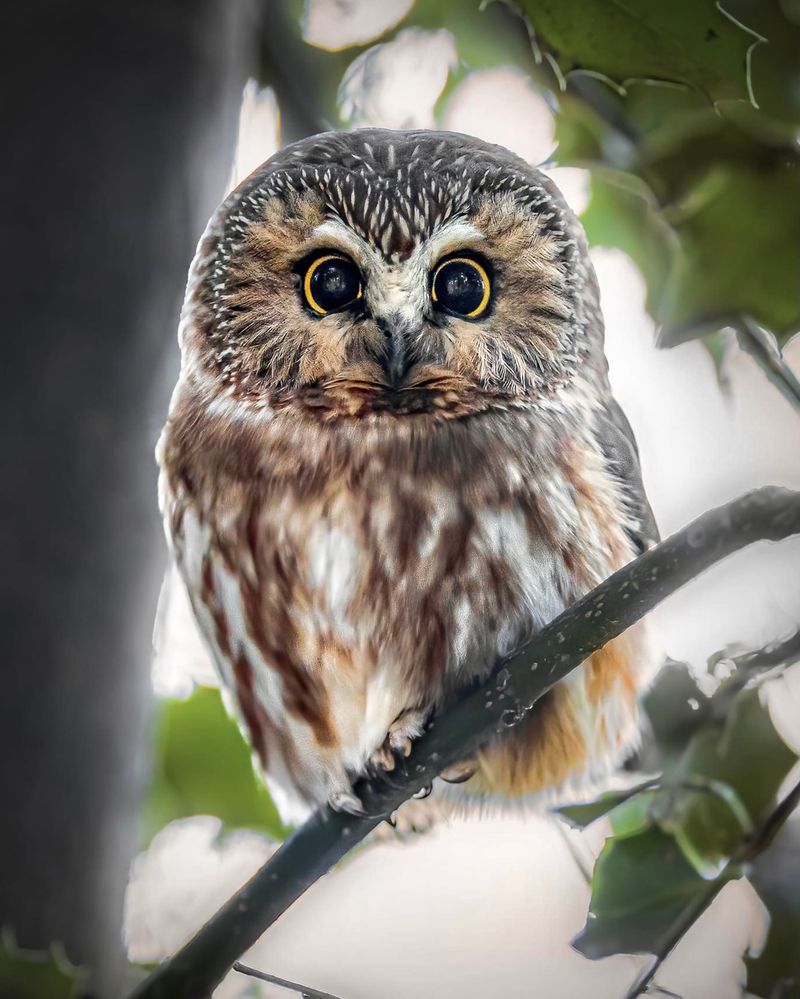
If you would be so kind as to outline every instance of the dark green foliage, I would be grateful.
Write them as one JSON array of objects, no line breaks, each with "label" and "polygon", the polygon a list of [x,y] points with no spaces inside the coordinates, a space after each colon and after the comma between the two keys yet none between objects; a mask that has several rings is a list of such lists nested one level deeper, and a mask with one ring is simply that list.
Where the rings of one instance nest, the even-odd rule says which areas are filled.
[{"label": "dark green foliage", "polygon": [[780,787],[798,759],[775,731],[757,685],[759,672],[800,658],[797,635],[780,646],[732,660],[720,653],[711,665],[726,661],[730,672],[710,697],[703,693],[685,664],[668,662],[645,701],[650,733],[646,756],[648,768],[662,770],[661,776],[622,791],[604,794],[592,802],[557,809],[572,824],[582,827],[607,814],[613,830],[594,869],[589,919],[574,945],[589,957],[598,958],[621,952],[648,952],[663,958],[727,882],[753,870],[752,880],[774,917],[765,955],[753,964],[752,986],[799,973],[794,943],[800,915],[791,858],[797,854],[796,827],[789,825],[780,836],[784,854],[763,853],[771,844],[770,822],[776,808]]},{"label": "dark green foliage", "polygon": [[689,863],[673,838],[652,824],[644,830],[608,840],[595,866],[591,907],[586,925],[573,945],[589,958],[600,958],[624,951],[628,953],[650,953],[677,922],[686,910],[705,894],[707,885]]},{"label": "dark green foliage", "polygon": [[784,343],[800,328],[800,160],[793,136],[800,121],[800,28],[795,7],[777,0],[733,0],[718,7],[709,0],[688,0],[666,5],[634,0],[624,3],[595,0],[528,0],[522,5],[540,46],[567,75],[559,119],[558,162],[587,166],[593,170],[593,200],[585,218],[591,242],[623,248],[638,263],[648,285],[648,307],[661,327],[665,346],[710,333],[749,315]]},{"label": "dark green foliage", "polygon": [[519,6],[528,14],[537,34],[554,52],[562,73],[577,69],[589,70],[603,74],[619,85],[636,78],[680,82],[706,92],[715,99],[747,97],[746,68],[747,50],[755,39],[737,27],[706,0],[676,0],[666,5],[645,0],[524,0]]},{"label": "dark green foliage", "polygon": [[780,832],[768,852],[759,857],[750,870],[748,877],[770,913],[770,928],[764,951],[748,961],[748,986],[752,992],[770,999],[796,999],[800,994],[800,822],[796,816]]}]

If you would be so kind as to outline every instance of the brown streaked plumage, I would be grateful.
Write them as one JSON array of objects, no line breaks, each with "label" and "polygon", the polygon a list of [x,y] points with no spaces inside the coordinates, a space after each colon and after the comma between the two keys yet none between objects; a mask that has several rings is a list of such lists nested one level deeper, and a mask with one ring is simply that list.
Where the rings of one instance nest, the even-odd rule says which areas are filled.
[{"label": "brown streaked plumage", "polygon": [[[656,538],[629,426],[609,392],[596,284],[580,227],[549,180],[499,147],[452,133],[365,131],[314,137],[285,149],[239,186],[212,219],[193,263],[181,325],[182,370],[160,446],[162,504],[168,535],[200,626],[280,808],[290,821],[321,800],[356,808],[350,786],[371,762],[388,767],[432,715],[508,652]],[[636,627],[599,652],[549,695],[526,722],[477,754],[475,775],[457,789],[463,799],[522,798],[599,774],[628,750],[636,734],[637,691],[650,675],[645,632]]]}]

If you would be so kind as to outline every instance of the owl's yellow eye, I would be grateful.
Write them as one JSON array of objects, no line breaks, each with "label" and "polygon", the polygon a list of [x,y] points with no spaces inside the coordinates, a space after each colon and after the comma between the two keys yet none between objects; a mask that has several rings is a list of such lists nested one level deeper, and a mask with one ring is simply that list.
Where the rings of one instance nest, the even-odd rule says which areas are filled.
[{"label": "owl's yellow eye", "polygon": [[359,270],[352,260],[339,254],[325,254],[314,259],[306,270],[303,280],[303,290],[305,302],[314,313],[321,316],[344,309],[362,297],[363,293],[362,277]]},{"label": "owl's yellow eye", "polygon": [[468,257],[454,257],[446,260],[439,264],[433,274],[431,286],[431,295],[433,302],[449,313],[466,318],[473,319],[478,318],[486,312],[491,296],[491,282],[486,268],[475,259]]}]

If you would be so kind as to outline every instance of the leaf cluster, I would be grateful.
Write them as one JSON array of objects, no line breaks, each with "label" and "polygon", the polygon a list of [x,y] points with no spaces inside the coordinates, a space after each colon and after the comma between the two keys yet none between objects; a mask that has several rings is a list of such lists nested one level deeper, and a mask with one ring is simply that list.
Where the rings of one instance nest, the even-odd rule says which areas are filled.
[{"label": "leaf cluster", "polygon": [[[772,651],[733,659],[719,655],[713,665],[727,674],[710,696],[684,663],[668,662],[644,703],[651,733],[640,763],[659,772],[658,776],[583,804],[565,806],[557,811],[571,824],[581,829],[605,815],[614,831],[601,852],[594,871],[589,917],[574,945],[588,957],[598,958],[617,953],[649,953],[657,957],[638,986],[642,989],[667,954],[728,881],[748,875],[758,891],[763,881],[766,905],[776,895],[775,870],[771,882],[761,877],[758,859],[771,845],[781,804],[787,800],[781,789],[798,759],[775,729],[762,694],[760,669],[773,667]],[[774,914],[774,931],[762,956],[751,962],[751,988],[779,983],[800,977],[800,953],[780,942],[800,931],[800,897],[783,890]],[[800,642],[796,636],[783,645],[785,662],[800,660]]]}]

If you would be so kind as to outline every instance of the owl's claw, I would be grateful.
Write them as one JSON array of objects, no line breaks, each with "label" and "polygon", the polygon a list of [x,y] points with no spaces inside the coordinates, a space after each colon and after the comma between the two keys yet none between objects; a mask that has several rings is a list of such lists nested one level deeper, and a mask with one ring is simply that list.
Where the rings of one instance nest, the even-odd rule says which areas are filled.
[{"label": "owl's claw", "polygon": [[379,772],[390,772],[395,769],[396,761],[388,737],[387,740],[376,750],[371,754],[369,762],[371,767]]},{"label": "owl's claw", "polygon": [[404,731],[390,730],[388,737],[388,743],[392,750],[406,758],[410,755],[412,748],[412,738]]},{"label": "owl's claw", "polygon": [[459,784],[464,783],[472,778],[476,772],[477,767],[472,761],[464,761],[452,765],[444,769],[439,776],[445,783],[452,784]]},{"label": "owl's claw", "polygon": [[396,755],[406,758],[410,755],[414,739],[423,731],[428,712],[413,707],[402,712],[391,725],[383,742],[370,756],[370,763],[377,771],[390,772],[396,768]]},{"label": "owl's claw", "polygon": [[351,791],[343,791],[345,790],[332,793],[328,800],[329,805],[334,811],[341,812],[357,817],[362,818],[368,816],[360,799]]}]

